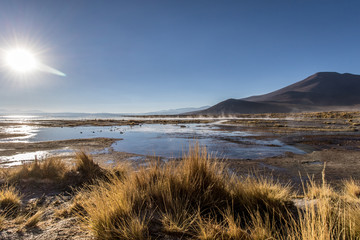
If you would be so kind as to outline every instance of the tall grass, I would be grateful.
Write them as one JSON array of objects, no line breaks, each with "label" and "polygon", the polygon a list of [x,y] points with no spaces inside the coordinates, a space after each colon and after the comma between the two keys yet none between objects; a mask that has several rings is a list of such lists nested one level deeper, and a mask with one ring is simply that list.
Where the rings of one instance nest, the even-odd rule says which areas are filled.
[{"label": "tall grass", "polygon": [[20,166],[16,168],[8,170],[11,172],[7,173],[9,181],[12,182],[20,180],[31,179],[48,179],[58,181],[63,179],[65,175],[69,170],[69,168],[66,163],[59,158],[48,158],[44,160],[40,161],[36,158],[33,162],[29,163],[24,163]]},{"label": "tall grass", "polygon": [[303,207],[298,208],[294,206],[292,199],[294,194],[288,185],[283,185],[272,179],[259,176],[251,177],[237,177],[229,174],[224,165],[214,160],[207,154],[206,149],[196,146],[178,162],[168,163],[162,166],[155,162],[149,167],[131,171],[121,177],[114,175],[109,176],[106,181],[100,181],[95,185],[91,185],[77,195],[83,200],[76,203],[81,206],[81,215],[85,223],[98,239],[234,239],[253,240],[268,239],[305,240],[360,239],[360,205],[359,192],[360,186],[353,180],[344,182],[344,189],[338,193],[325,182],[323,171],[323,181],[320,185],[311,180],[304,188]]},{"label": "tall grass", "polygon": [[0,187],[0,217],[2,220],[6,216],[12,216],[16,214],[19,210],[21,205],[21,197],[20,193],[16,190],[14,186],[4,185]]},{"label": "tall grass", "polygon": [[3,179],[11,183],[15,183],[20,181],[35,180],[50,180],[58,187],[64,185],[74,186],[83,184],[97,179],[106,177],[107,174],[111,172],[116,172],[116,174],[120,175],[124,174],[125,168],[118,167],[108,170],[100,167],[90,156],[83,152],[77,152],[75,158],[75,167],[70,167],[63,159],[55,157],[46,158],[42,160],[35,159],[33,162],[26,163],[14,168],[3,169],[1,173]]},{"label": "tall grass", "polygon": [[[290,219],[288,208],[294,207],[287,201],[290,197],[290,189],[268,179],[257,180],[252,178],[240,179],[230,175],[225,170],[224,165],[212,160],[205,150],[197,146],[189,151],[179,163],[169,163],[164,166],[155,163],[149,167],[130,172],[127,176],[120,178],[113,175],[109,180],[100,182],[96,185],[89,186],[87,190],[80,193],[83,197],[84,220],[99,239],[137,239],[160,238],[167,236],[180,236],[189,238],[212,239],[232,239],[237,236],[251,236],[247,231],[251,228],[253,235],[271,236],[277,232],[285,232],[284,224],[266,224],[271,221],[286,224],[286,219]],[[259,231],[260,226],[266,230]]]},{"label": "tall grass", "polygon": [[[282,184],[271,178],[257,175],[237,176],[230,174],[225,165],[208,154],[205,149],[195,145],[181,160],[161,164],[155,161],[150,166],[134,169],[119,167],[113,170],[103,169],[93,161],[91,157],[84,153],[78,153],[76,166],[71,169],[53,160],[46,160],[23,166],[15,172],[18,179],[56,177],[52,179],[78,179],[82,183],[87,182],[87,185],[78,191],[71,205],[65,215],[74,213],[80,216],[87,227],[99,239],[228,239],[257,240],[270,239],[293,240],[345,240],[360,239],[360,184],[353,180],[345,181],[342,189],[338,192],[326,183],[324,171],[322,184],[311,181],[304,185],[304,195],[301,206],[295,207],[293,199],[295,194],[289,185]],[[0,189],[0,227],[8,216],[2,214],[5,209],[15,209],[21,206],[20,196],[13,186],[5,186]],[[41,219],[43,212],[37,214],[33,214],[24,224],[29,227],[35,226]],[[59,175],[54,174],[57,170]]]},{"label": "tall grass", "polygon": [[86,153],[81,151],[76,153],[76,171],[77,171],[81,174],[81,178],[88,180],[104,177],[102,176],[106,175],[106,171],[93,161],[93,160],[90,155],[86,154]]}]

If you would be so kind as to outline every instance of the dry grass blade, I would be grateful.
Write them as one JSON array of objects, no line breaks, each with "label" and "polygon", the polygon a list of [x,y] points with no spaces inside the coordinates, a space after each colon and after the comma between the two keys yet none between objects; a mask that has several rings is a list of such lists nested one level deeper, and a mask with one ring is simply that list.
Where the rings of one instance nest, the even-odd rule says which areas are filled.
[{"label": "dry grass blade", "polygon": [[24,225],[24,227],[28,228],[32,228],[36,227],[41,220],[43,216],[44,212],[44,210],[38,210],[38,211],[27,219]]}]

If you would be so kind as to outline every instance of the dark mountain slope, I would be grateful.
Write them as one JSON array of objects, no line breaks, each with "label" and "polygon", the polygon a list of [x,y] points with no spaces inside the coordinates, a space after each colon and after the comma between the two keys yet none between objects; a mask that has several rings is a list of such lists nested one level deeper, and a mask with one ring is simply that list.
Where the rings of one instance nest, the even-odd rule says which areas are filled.
[{"label": "dark mountain slope", "polygon": [[276,91],[267,94],[246,98],[242,100],[257,102],[272,102],[298,104],[310,104],[322,106],[339,106],[360,104],[360,76],[346,73],[345,74],[341,74],[334,72],[319,72],[303,80]]},{"label": "dark mountain slope", "polygon": [[353,109],[360,105],[360,75],[356,75],[347,73],[342,74],[334,72],[319,72],[303,80],[273,92],[267,94],[240,99],[229,99],[219,103],[207,109],[189,113],[190,114],[209,114],[213,115],[251,113],[281,113],[290,112],[313,111],[325,111],[345,109]]},{"label": "dark mountain slope", "polygon": [[274,104],[263,103],[251,102],[242,100],[234,99],[228,99],[213,106],[205,110],[194,112],[191,113],[196,114],[205,114],[212,115],[231,114],[248,113],[271,112],[277,112],[282,113],[291,111],[291,109],[290,108]]}]

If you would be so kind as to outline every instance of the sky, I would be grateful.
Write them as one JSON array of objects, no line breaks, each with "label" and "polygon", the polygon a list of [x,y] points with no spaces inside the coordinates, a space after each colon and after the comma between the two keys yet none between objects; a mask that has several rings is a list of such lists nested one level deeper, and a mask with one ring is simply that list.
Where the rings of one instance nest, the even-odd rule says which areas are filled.
[{"label": "sky", "polygon": [[[317,72],[325,71],[360,74],[359,58],[360,54],[360,1],[320,0],[129,0],[22,0],[0,0],[0,55],[9,49],[20,46],[30,50],[42,63],[66,73],[66,77],[38,71],[19,75],[0,62],[0,109],[25,111],[34,110],[49,112],[89,112],[136,113],[179,108],[212,105],[229,98],[240,98],[267,93],[301,80]],[[4,63],[4,56],[0,56],[0,61]]]}]

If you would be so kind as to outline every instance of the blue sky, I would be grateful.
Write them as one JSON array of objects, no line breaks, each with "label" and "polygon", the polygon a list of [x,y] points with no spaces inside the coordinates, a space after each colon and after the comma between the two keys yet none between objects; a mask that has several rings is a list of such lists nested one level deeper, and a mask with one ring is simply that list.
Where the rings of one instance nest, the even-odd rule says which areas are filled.
[{"label": "blue sky", "polygon": [[269,92],[303,79],[316,72],[325,71],[348,72],[360,75],[359,61],[360,51],[360,1],[302,0],[217,0],[152,0],[104,1],[76,0],[12,1],[1,0],[0,5],[0,51],[20,45],[30,49],[46,64],[67,73],[66,78],[42,72],[37,72],[19,77],[3,66],[0,70],[0,109],[38,110],[54,112],[68,111],[75,112],[147,112],[165,109],[211,105],[229,98],[240,98]]}]

